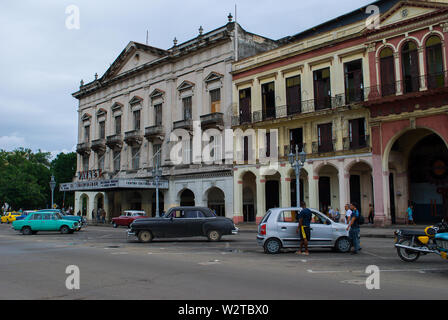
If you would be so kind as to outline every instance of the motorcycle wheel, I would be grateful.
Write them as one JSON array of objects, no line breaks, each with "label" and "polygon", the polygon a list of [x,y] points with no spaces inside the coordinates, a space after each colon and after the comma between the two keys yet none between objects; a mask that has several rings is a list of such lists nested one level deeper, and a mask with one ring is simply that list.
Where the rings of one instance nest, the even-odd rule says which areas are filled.
[{"label": "motorcycle wheel", "polygon": [[[414,262],[420,257],[420,253],[418,252],[407,249],[401,248],[397,248],[397,253],[398,255],[403,261],[408,262]],[[399,242],[399,244],[407,246],[409,246],[411,245],[411,241],[408,239],[404,239]]]}]

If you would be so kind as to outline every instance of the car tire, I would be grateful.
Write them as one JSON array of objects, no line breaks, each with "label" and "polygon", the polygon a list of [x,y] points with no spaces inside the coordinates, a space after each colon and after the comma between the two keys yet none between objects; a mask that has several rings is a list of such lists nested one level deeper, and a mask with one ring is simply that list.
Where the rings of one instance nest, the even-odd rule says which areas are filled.
[{"label": "car tire", "polygon": [[222,236],[220,232],[216,230],[211,230],[207,232],[207,237],[210,242],[218,242],[220,241]]},{"label": "car tire", "polygon": [[30,227],[23,227],[22,230],[21,229],[23,235],[32,235],[33,233],[33,232]]},{"label": "car tire", "polygon": [[346,237],[343,237],[338,239],[334,247],[335,251],[342,253],[346,253],[350,251],[351,244],[350,239]]},{"label": "car tire", "polygon": [[140,231],[138,234],[138,238],[141,243],[148,243],[152,241],[153,240],[153,236],[151,232],[147,230],[143,230],[145,231]]},{"label": "car tire", "polygon": [[62,226],[60,230],[62,234],[69,234],[70,230],[68,226]]},{"label": "car tire", "polygon": [[282,249],[282,244],[280,240],[273,238],[267,240],[264,245],[264,252],[267,254],[276,254],[280,253],[281,247]]},{"label": "car tire", "polygon": [[113,223],[113,228],[118,228],[118,225],[115,223]]}]

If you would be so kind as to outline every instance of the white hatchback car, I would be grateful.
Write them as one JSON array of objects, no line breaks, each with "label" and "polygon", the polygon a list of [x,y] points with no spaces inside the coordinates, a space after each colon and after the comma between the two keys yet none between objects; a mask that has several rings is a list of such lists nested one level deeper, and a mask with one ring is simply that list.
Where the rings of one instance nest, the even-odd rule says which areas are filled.
[{"label": "white hatchback car", "polygon": [[[278,254],[282,248],[299,248],[300,244],[300,236],[298,233],[298,223],[296,219],[297,214],[303,209],[299,208],[278,208],[276,209],[270,209],[266,214],[259,225],[257,239],[258,244],[264,248],[265,253],[272,254]],[[351,243],[348,236],[347,225],[334,222],[322,213],[314,209],[310,209],[312,212],[312,218],[310,227],[311,231],[311,239],[309,242],[309,247],[331,248],[344,253],[350,250]]]}]

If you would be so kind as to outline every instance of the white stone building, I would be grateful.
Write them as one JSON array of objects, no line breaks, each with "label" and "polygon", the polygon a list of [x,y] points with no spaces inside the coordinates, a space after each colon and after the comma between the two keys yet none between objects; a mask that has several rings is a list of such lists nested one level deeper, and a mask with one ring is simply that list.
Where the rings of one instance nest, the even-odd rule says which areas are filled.
[{"label": "white stone building", "polygon": [[[81,83],[80,89],[72,95],[79,100],[78,114],[79,118],[77,153],[78,173],[73,182],[60,186],[65,191],[75,191],[75,213],[82,213],[88,217],[99,208],[104,208],[109,219],[128,209],[143,209],[150,215],[155,216],[155,183],[153,177],[153,169],[158,158],[162,172],[159,203],[161,211],[180,205],[207,206],[215,210],[217,214],[233,218],[233,177],[232,164],[217,164],[207,165],[201,162],[192,164],[191,144],[193,129],[215,129],[219,132],[231,127],[232,105],[232,62],[276,47],[278,42],[244,31],[229,15],[229,23],[219,28],[204,34],[201,26],[197,37],[178,45],[175,38],[173,47],[165,50],[131,41],[104,75],[87,84]],[[170,135],[176,128],[188,133],[182,140],[182,163],[176,166],[170,157],[170,153],[175,141],[170,141]],[[216,148],[210,153],[214,157],[223,153],[222,148]]]}]

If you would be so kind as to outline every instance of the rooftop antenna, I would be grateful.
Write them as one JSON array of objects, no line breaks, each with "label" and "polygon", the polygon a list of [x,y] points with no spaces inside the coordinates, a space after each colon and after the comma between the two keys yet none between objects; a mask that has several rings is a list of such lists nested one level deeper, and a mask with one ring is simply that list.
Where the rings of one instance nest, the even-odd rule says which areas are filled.
[{"label": "rooftop antenna", "polygon": [[149,45],[149,30],[147,30],[146,37],[146,45]]}]

